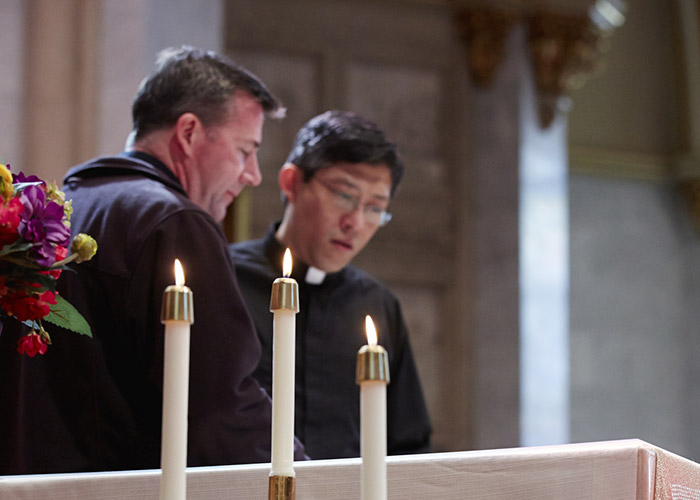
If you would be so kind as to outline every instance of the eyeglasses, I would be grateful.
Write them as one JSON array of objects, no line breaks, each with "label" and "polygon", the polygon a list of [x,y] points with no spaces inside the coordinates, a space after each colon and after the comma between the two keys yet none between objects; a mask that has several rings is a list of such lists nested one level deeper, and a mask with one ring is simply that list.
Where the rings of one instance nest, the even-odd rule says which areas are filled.
[{"label": "eyeglasses", "polygon": [[[331,195],[331,199],[336,207],[344,212],[353,212],[360,207],[360,198],[343,191],[315,177],[310,180],[316,181],[322,186],[327,189]],[[375,205],[364,205],[362,208],[365,219],[368,223],[382,227],[386,225],[392,218],[392,214]]]}]

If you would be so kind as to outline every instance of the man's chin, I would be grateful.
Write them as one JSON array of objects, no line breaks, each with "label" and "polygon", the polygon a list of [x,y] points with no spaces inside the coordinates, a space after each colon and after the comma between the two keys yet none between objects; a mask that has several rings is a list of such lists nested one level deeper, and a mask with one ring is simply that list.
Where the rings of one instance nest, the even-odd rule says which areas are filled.
[{"label": "man's chin", "polygon": [[340,260],[336,259],[330,260],[331,259],[324,261],[321,265],[313,266],[327,273],[335,273],[340,271],[350,263],[351,259],[344,259]]},{"label": "man's chin", "polygon": [[219,203],[212,210],[216,215],[212,214],[217,222],[222,222],[227,214],[228,208],[233,202],[236,196],[236,193],[232,191],[227,191],[223,196],[219,198]]},{"label": "man's chin", "polygon": [[209,211],[209,214],[214,218],[217,223],[221,223],[224,219],[226,215],[227,211],[228,205],[227,205],[222,208],[223,207],[218,207],[213,209]]}]

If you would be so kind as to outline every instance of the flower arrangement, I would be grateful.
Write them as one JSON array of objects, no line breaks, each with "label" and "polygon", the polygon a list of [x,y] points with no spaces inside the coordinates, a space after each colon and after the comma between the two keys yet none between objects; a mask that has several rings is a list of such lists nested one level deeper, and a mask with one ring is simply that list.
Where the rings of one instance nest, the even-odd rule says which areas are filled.
[{"label": "flower arrangement", "polygon": [[48,184],[34,175],[12,174],[8,166],[0,163],[0,315],[12,318],[30,327],[32,331],[18,340],[18,352],[32,357],[38,353],[43,355],[51,343],[50,337],[43,325],[43,320],[87,336],[92,336],[89,326],[76,309],[56,292],[56,282],[68,263],[73,261],[80,262],[91,259],[97,249],[96,242],[90,236],[80,233],[73,239],[69,254],[71,204],[55,183]]}]

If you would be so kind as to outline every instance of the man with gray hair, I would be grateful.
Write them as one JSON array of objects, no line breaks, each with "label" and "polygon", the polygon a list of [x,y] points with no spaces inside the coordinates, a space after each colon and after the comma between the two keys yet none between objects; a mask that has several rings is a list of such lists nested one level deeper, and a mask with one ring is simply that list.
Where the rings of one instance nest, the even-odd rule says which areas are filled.
[{"label": "man with gray hair", "polygon": [[[189,47],[169,49],[160,54],[155,70],[142,84],[132,106],[133,130],[124,152],[114,157],[101,157],[70,169],[64,180],[66,197],[73,200],[72,232],[92,234],[100,246],[96,257],[80,266],[76,273],[64,273],[59,283],[60,293],[83,314],[92,327],[94,339],[55,329],[51,351],[41,358],[32,359],[17,382],[20,401],[3,400],[3,409],[18,407],[0,416],[0,474],[66,472],[156,468],[160,466],[164,332],[159,315],[165,287],[174,283],[173,264],[177,257],[183,264],[187,284],[193,292],[196,320],[192,326],[190,351],[188,467],[270,461],[271,401],[251,375],[260,358],[260,344],[240,293],[219,222],[224,218],[227,207],[245,186],[256,186],[262,181],[256,154],[261,144],[264,118],[281,114],[280,104],[255,76],[221,55]],[[304,459],[302,446],[297,442],[295,458]]]}]

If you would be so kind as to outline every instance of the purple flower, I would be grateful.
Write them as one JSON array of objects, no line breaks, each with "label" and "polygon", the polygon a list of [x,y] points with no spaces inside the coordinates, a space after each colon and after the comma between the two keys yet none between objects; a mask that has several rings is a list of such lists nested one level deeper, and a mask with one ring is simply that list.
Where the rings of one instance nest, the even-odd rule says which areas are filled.
[{"label": "purple flower", "polygon": [[[45,182],[35,175],[26,176],[21,170],[18,174],[12,174],[13,178],[13,184],[16,183],[39,182],[43,185],[45,185]],[[6,166],[9,168],[9,165]]]},{"label": "purple flower", "polygon": [[38,186],[33,185],[25,188],[20,196],[20,200],[24,207],[18,229],[19,235],[27,241],[36,244],[31,253],[37,258],[37,263],[43,266],[51,266],[55,261],[55,245],[67,246],[70,238],[70,231],[63,222],[64,212],[64,207],[50,200],[47,204],[44,191]]}]

